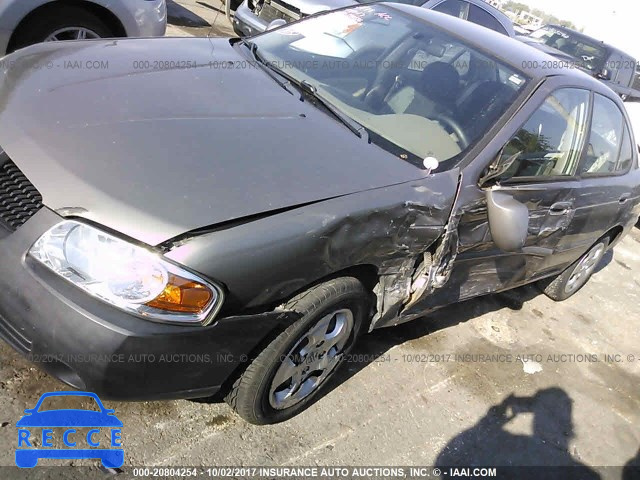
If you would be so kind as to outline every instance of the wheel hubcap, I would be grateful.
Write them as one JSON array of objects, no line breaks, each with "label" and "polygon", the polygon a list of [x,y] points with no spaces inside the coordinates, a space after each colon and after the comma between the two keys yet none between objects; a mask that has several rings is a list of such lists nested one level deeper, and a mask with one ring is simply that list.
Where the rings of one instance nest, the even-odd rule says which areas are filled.
[{"label": "wheel hubcap", "polygon": [[565,288],[565,293],[572,293],[586,283],[598,264],[604,253],[604,244],[598,244],[587,253],[578,263],[572,272]]},{"label": "wheel hubcap", "polygon": [[74,40],[92,39],[101,38],[98,34],[91,30],[83,27],[66,27],[55,31],[45,38],[45,42],[57,41]]},{"label": "wheel hubcap", "polygon": [[294,346],[284,358],[275,375],[270,388],[269,399],[271,406],[276,409],[285,409],[298,403],[315,391],[331,373],[340,361],[353,330],[354,321],[352,312],[347,309],[341,309],[327,315],[321,319],[306,333],[298,340]]}]

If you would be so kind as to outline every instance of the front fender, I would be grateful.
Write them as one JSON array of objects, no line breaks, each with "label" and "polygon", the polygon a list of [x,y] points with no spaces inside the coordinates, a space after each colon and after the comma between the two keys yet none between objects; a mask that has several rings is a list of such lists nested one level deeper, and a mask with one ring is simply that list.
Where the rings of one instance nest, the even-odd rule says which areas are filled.
[{"label": "front fender", "polygon": [[358,265],[375,265],[380,275],[391,275],[407,268],[407,260],[421,256],[442,234],[455,198],[459,171],[454,170],[437,174],[418,180],[332,199],[253,220],[223,226],[217,229],[213,226],[209,232],[168,243],[167,257],[223,284],[227,290],[227,301],[222,311],[226,314],[277,304],[309,285],[336,272]]}]

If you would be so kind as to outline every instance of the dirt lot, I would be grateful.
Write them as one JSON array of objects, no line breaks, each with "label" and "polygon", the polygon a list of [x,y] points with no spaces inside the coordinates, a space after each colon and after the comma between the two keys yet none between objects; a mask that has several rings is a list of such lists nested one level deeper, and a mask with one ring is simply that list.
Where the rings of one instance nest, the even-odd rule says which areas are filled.
[{"label": "dirt lot", "polygon": [[[597,274],[583,290],[566,302],[556,304],[531,287],[473,300],[442,310],[433,316],[392,329],[379,330],[366,337],[323,397],[304,413],[285,424],[256,428],[243,422],[223,403],[205,404],[188,401],[129,403],[107,402],[124,424],[125,472],[134,466],[211,465],[429,465],[459,462],[478,465],[584,465],[593,466],[640,464],[640,231],[637,227],[603,262]],[[66,389],[62,384],[37,370],[2,342],[0,352],[0,465],[13,465],[17,431],[15,425],[25,408],[31,408],[43,392]],[[222,15],[188,0],[170,8],[173,15],[183,14],[181,25],[171,28],[170,34],[201,34],[205,31],[223,32],[229,28]],[[621,478],[622,469],[600,470],[603,478]],[[191,25],[197,20],[180,9],[184,8],[215,27]],[[0,469],[0,477],[19,475],[27,479],[27,473]],[[59,463],[42,460],[43,465]]]}]

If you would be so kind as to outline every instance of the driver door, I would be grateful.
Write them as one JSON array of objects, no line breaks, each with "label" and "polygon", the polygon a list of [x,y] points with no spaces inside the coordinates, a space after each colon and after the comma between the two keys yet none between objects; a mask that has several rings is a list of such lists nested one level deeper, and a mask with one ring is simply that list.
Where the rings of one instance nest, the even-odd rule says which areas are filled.
[{"label": "driver door", "polygon": [[[590,105],[590,91],[582,89],[566,88],[546,94],[542,102],[528,117],[506,144],[502,146],[500,155],[513,161],[510,168],[488,185],[480,186],[468,167],[462,176],[472,185],[462,186],[465,191],[455,208],[459,217],[457,254],[448,280],[445,285],[422,298],[416,310],[424,310],[484,294],[508,289],[527,283],[562,267],[558,248],[562,243],[575,214],[575,198],[578,185],[577,169],[584,149]],[[484,188],[494,188],[527,207],[529,218],[528,233],[524,248],[517,252],[507,252],[497,247],[492,238],[488,222],[488,212]],[[484,162],[483,171],[489,165]],[[496,159],[494,153],[489,158]]]}]

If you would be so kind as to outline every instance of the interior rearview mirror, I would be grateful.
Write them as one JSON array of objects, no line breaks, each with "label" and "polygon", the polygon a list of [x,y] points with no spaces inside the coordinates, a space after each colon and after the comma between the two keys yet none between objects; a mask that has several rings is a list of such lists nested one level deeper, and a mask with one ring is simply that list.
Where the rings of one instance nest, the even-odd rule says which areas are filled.
[{"label": "interior rearview mirror", "polygon": [[511,195],[494,189],[487,189],[485,192],[487,204],[489,225],[491,235],[495,244],[502,250],[509,252],[521,252],[527,240],[529,224],[529,212],[527,207],[523,204],[514,199]]}]

